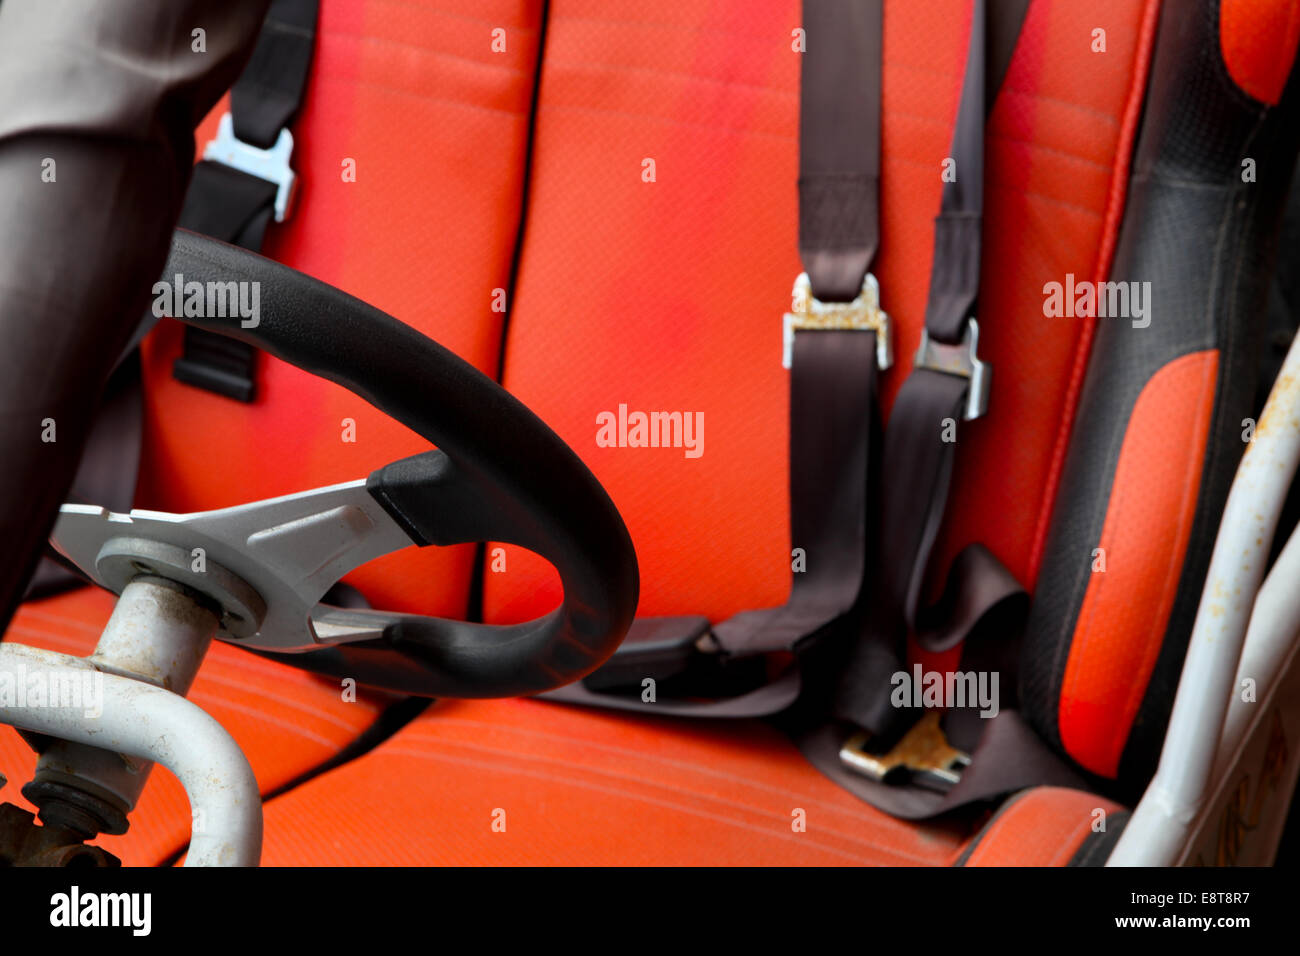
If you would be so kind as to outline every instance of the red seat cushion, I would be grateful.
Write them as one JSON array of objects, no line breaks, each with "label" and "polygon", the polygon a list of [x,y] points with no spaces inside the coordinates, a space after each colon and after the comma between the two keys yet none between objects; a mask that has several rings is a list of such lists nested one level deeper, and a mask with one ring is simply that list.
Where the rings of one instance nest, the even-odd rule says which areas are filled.
[{"label": "red seat cushion", "polygon": [[[929,823],[900,822],[859,801],[815,771],[784,737],[759,722],[698,723],[619,715],[528,700],[441,703],[366,756],[270,801],[266,808],[266,863],[270,865],[952,865],[983,821],[971,815]],[[994,838],[986,834],[973,865],[990,862],[1065,865],[1091,830],[1093,808],[1119,811],[1113,803],[1077,791],[1041,789],[998,824]]]},{"label": "red seat cushion", "polygon": [[[266,808],[265,862],[270,865],[531,864],[572,865],[794,865],[949,865],[974,828],[970,820],[921,825],[897,821],[862,803],[815,771],[795,748],[771,728],[757,723],[697,723],[626,716],[530,700],[442,702],[368,755],[269,802]],[[496,811],[504,811],[505,832],[492,829]],[[806,832],[793,830],[800,809],[806,821]]]},{"label": "red seat cushion", "polygon": [[1104,828],[1118,823],[1112,818],[1123,810],[1117,804],[1082,791],[1052,787],[1039,787],[1012,796],[964,851],[960,864],[966,866],[1063,866],[1069,864],[1092,834],[1105,832]]}]

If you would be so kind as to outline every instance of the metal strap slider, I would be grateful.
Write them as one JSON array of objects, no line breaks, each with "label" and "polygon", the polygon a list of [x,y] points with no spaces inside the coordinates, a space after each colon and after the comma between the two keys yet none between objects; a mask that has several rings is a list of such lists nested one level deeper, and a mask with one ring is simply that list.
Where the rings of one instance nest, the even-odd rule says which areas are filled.
[{"label": "metal strap slider", "polygon": [[962,342],[958,344],[949,344],[930,339],[926,328],[922,329],[920,345],[914,359],[913,368],[930,370],[967,378],[969,382],[963,419],[969,421],[980,417],[987,412],[991,384],[992,366],[988,363],[980,360],[977,353],[979,334],[978,322],[972,317],[968,321]]},{"label": "metal strap slider", "polygon": [[893,365],[893,352],[889,316],[881,309],[879,286],[875,277],[868,272],[864,278],[861,293],[850,302],[822,302],[812,295],[809,276],[802,272],[796,279],[793,290],[793,310],[784,315],[783,330],[783,367],[789,369],[792,364],[794,336],[796,330],[852,330],[873,331],[877,333],[876,346],[878,367],[882,372]]}]

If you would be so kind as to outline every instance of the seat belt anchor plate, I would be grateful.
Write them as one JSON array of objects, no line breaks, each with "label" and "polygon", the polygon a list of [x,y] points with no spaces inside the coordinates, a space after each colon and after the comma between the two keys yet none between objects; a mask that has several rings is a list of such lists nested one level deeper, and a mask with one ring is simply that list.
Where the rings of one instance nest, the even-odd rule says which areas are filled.
[{"label": "seat belt anchor plate", "polygon": [[978,357],[979,326],[973,316],[968,322],[961,344],[949,344],[931,339],[926,329],[922,328],[920,345],[916,353],[913,365],[914,369],[925,369],[968,378],[970,383],[967,391],[963,419],[969,421],[983,416],[988,410],[992,373],[992,366]]},{"label": "seat belt anchor plate", "polygon": [[289,213],[298,178],[289,164],[293,149],[293,135],[287,128],[281,128],[274,146],[264,150],[238,139],[234,134],[232,116],[228,111],[220,119],[216,137],[206,145],[203,156],[204,160],[217,162],[249,175],[274,183],[277,187],[274,209],[275,222],[284,222]]},{"label": "seat belt anchor plate", "polygon": [[940,725],[939,711],[927,711],[887,753],[873,753],[869,747],[871,735],[865,732],[854,733],[840,749],[840,761],[850,769],[879,783],[891,783],[901,775],[947,788],[959,782],[962,770],[972,762],[968,754],[950,745]]},{"label": "seat belt anchor plate", "polygon": [[810,280],[806,273],[801,273],[796,279],[792,293],[793,311],[785,313],[783,323],[783,368],[790,369],[792,364],[794,337],[796,330],[854,330],[876,332],[876,354],[878,368],[883,372],[893,365],[893,350],[889,316],[880,308],[880,294],[878,281],[870,272],[865,275],[861,291],[851,302],[823,302],[812,296]]}]

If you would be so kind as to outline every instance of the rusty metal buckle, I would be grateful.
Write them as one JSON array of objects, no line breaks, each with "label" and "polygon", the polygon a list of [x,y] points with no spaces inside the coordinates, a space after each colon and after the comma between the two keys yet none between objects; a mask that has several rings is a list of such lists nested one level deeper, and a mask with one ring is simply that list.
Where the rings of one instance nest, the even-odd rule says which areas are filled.
[{"label": "rusty metal buckle", "polygon": [[795,330],[856,330],[876,332],[877,365],[881,372],[893,365],[893,350],[889,316],[880,308],[880,295],[878,281],[870,272],[865,275],[861,292],[855,299],[848,303],[833,302],[825,303],[812,296],[810,281],[806,273],[801,273],[796,279],[792,293],[793,310],[785,314],[783,324],[783,368],[791,368]]},{"label": "rusty metal buckle", "polygon": [[887,753],[874,753],[869,749],[871,735],[866,732],[855,733],[840,749],[840,759],[847,767],[877,782],[893,783],[905,776],[915,782],[939,786],[945,789],[957,783],[963,769],[971,763],[969,754],[950,746],[940,725],[940,712],[928,710]]}]

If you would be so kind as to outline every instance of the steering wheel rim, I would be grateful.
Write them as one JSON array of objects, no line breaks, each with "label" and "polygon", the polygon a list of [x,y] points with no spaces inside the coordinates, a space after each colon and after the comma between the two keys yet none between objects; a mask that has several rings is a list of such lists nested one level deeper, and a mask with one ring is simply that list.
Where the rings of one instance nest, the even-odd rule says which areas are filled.
[{"label": "steering wheel rim", "polygon": [[406,614],[377,613],[383,626],[379,638],[327,644],[296,654],[249,648],[307,670],[407,693],[465,698],[528,695],[554,689],[592,672],[614,652],[633,622],[639,583],[635,551],[621,516],[597,479],[560,437],[500,385],[415,329],[340,290],[252,252],[183,230],[176,231],[164,276],[183,275],[187,283],[260,283],[260,316],[255,328],[244,328],[239,317],[175,316],[180,321],[243,341],[298,367],[343,386],[438,447],[377,469],[365,482],[365,490],[418,546],[498,541],[519,545],[547,559],[558,570],[564,593],[562,605],[543,617],[517,625],[487,625]]}]

